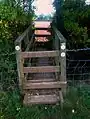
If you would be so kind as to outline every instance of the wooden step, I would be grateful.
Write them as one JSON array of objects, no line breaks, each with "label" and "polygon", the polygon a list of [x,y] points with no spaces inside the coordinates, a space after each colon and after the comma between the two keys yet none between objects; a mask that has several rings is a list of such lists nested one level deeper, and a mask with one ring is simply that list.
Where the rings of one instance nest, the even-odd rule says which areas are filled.
[{"label": "wooden step", "polygon": [[51,33],[49,31],[45,30],[35,30],[34,34],[35,32],[35,35],[51,35]]},{"label": "wooden step", "polygon": [[59,66],[39,66],[41,67],[38,66],[36,67],[24,67],[23,69],[24,73],[39,73],[52,72],[59,72]]},{"label": "wooden step", "polygon": [[37,52],[33,51],[35,52],[23,52],[21,53],[23,58],[31,58],[34,57],[32,58],[37,57],[52,57],[59,56],[59,51],[35,51]]},{"label": "wooden step", "polygon": [[46,78],[48,79],[42,79],[30,80],[28,78],[28,83],[32,83],[43,82],[52,82],[56,80],[52,78],[53,79]]},{"label": "wooden step", "polygon": [[52,95],[43,95],[35,96],[37,95],[31,96],[29,96],[31,95],[27,93],[24,98],[23,104],[24,102],[25,105],[36,104],[55,104],[60,100],[59,97],[60,96],[54,95],[56,94]]},{"label": "wooden step", "polygon": [[51,30],[51,28],[47,28],[41,27],[35,27],[35,30]]},{"label": "wooden step", "polygon": [[66,86],[67,82],[63,82],[59,81],[55,82],[57,81],[53,82],[40,82],[32,83],[28,81],[27,80],[27,84],[26,82],[23,87],[25,90],[29,89],[33,90],[38,89],[57,89],[64,88]]},{"label": "wooden step", "polygon": [[50,34],[35,34],[35,37],[50,37],[52,35]]}]

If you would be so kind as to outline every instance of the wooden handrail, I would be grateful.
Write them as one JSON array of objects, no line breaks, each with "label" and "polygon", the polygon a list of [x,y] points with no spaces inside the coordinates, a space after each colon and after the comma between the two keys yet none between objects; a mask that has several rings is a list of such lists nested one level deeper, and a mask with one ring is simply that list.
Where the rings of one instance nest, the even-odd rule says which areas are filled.
[{"label": "wooden handrail", "polygon": [[[22,48],[25,52],[25,49],[27,52],[30,48],[31,43],[33,42],[34,34],[32,32],[32,26],[31,25],[16,39],[15,44],[16,54],[17,68],[18,72],[19,86],[21,91],[22,89],[22,87],[25,80],[24,76],[23,67],[24,60],[22,56],[21,57]],[[26,47],[23,47],[23,43],[24,45]],[[30,31],[31,33],[31,38],[30,35]]]},{"label": "wooden handrail", "polygon": [[15,44],[17,44],[24,40],[24,38],[27,34],[29,31],[30,30],[32,29],[29,29],[33,26],[30,25],[19,37],[15,40]]},{"label": "wooden handrail", "polygon": [[25,51],[28,51],[31,47],[32,42],[33,43],[34,36],[35,36],[33,32],[31,39],[26,48]]},{"label": "wooden handrail", "polygon": [[53,26],[54,27],[52,27],[55,33],[58,37],[59,38],[61,43],[64,42],[66,42],[66,40],[64,36],[60,33],[60,30],[59,32],[57,28]]}]

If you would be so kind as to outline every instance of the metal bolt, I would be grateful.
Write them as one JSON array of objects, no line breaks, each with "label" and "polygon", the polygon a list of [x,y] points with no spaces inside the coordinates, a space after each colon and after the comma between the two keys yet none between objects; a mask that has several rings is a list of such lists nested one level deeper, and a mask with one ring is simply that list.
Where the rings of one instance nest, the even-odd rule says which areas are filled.
[{"label": "metal bolt", "polygon": [[19,51],[20,50],[20,46],[16,46],[15,49],[15,50]]},{"label": "metal bolt", "polygon": [[66,46],[65,47],[65,43],[62,43],[61,45],[61,49],[64,50],[65,50]]},{"label": "metal bolt", "polygon": [[65,57],[65,52],[62,52],[61,55],[61,57]]}]

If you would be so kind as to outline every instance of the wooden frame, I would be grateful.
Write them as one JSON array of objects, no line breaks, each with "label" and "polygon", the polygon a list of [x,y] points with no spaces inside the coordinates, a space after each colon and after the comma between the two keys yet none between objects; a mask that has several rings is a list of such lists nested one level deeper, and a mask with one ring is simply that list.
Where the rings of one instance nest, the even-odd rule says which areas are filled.
[{"label": "wooden frame", "polygon": [[[66,77],[66,40],[60,32],[54,27],[53,26],[54,34],[54,38],[55,38],[54,42],[54,46],[55,50],[51,51],[39,51],[29,52],[29,51],[32,46],[31,46],[34,41],[34,38],[37,37],[44,36],[42,37],[52,36],[50,35],[38,35],[32,34],[31,26],[29,26],[27,30],[20,36],[16,39],[15,43],[16,55],[17,65],[18,77],[19,83],[19,87],[22,92],[27,90],[31,90],[54,89],[58,89],[59,91],[59,99],[61,99],[61,103],[63,103],[63,99],[62,92],[60,91],[66,92],[66,84],[67,86]],[[24,67],[24,59],[26,62],[29,58],[31,61],[31,58],[36,58],[39,57],[55,57],[55,62],[56,66],[43,66],[31,67],[31,65],[26,67]],[[40,80],[28,81],[27,78],[28,74],[31,73],[46,73],[51,72],[56,74],[56,80],[52,80],[48,81],[44,79],[45,80],[38,79]],[[51,98],[53,104],[53,102],[57,102],[56,97],[55,98],[51,95],[46,95],[43,97],[47,96],[46,103],[48,103],[48,99],[50,101]],[[38,102],[40,98],[41,101],[42,96],[37,97],[37,96],[30,97]],[[23,52],[22,50],[22,45],[23,41],[26,46],[26,49],[25,47]],[[31,31],[32,36],[31,39],[31,41],[29,37]],[[43,101],[42,103],[46,102],[43,99]],[[36,102],[31,102],[34,103]],[[53,97],[53,101],[52,99]],[[27,99],[27,96],[26,97]]]},{"label": "wooden frame", "polygon": [[[18,74],[19,86],[20,90],[24,89],[23,88],[23,84],[25,83],[24,71],[23,73],[24,69],[23,71],[24,66],[23,68],[24,58],[23,58],[21,53],[23,48],[22,45],[23,40],[25,44],[26,42],[27,48],[26,46],[26,51],[28,51],[32,42],[34,35],[32,35],[31,41],[29,38],[30,31],[32,33],[31,27],[32,28],[30,25],[25,31],[25,32],[21,34],[22,35],[18,37],[15,42],[16,55],[17,67]],[[23,92],[22,90],[21,92]]]},{"label": "wooden frame", "polygon": [[[55,42],[55,49],[58,50],[59,50],[59,56],[60,57],[56,58],[56,64],[57,62],[60,68],[60,74],[56,74],[56,75],[60,80],[61,81],[66,82],[66,40],[62,34],[58,31],[56,27],[53,26],[53,30],[55,34],[54,35],[55,39],[54,44]],[[66,87],[64,87],[63,89],[64,95],[66,92]],[[63,43],[63,48],[62,46]],[[58,63],[58,61],[59,61],[59,62]]]}]

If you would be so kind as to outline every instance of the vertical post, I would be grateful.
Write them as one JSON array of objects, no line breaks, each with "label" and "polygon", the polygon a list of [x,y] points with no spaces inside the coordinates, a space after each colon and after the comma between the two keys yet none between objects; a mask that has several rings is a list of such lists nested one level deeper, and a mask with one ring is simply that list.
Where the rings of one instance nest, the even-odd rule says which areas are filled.
[{"label": "vertical post", "polygon": [[27,40],[26,41],[28,46],[29,40],[29,31],[27,31],[27,39],[26,37]]},{"label": "vertical post", "polygon": [[21,91],[22,94],[23,82],[24,84],[24,79],[23,66],[23,60],[21,54],[21,43],[18,43],[18,45],[15,45],[16,54],[17,68],[19,81],[19,87]]},{"label": "vertical post", "polygon": [[[60,55],[61,59],[60,57],[61,63],[61,81],[62,81],[66,84],[67,84],[66,79],[66,42],[62,42],[64,43],[59,43],[61,44],[60,47],[61,47],[60,50],[61,54],[60,52],[61,57]],[[66,92],[66,86],[64,86],[63,91],[64,95]]]},{"label": "vertical post", "polygon": [[[56,34],[55,35],[55,51],[56,49],[59,53],[59,40]],[[55,58],[55,62],[58,67],[59,65],[59,56],[56,56]],[[59,80],[59,72],[56,72],[56,79]]]}]

